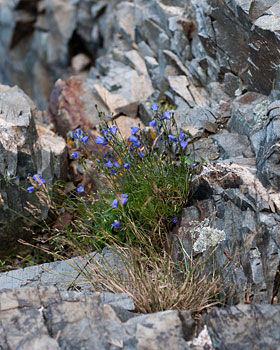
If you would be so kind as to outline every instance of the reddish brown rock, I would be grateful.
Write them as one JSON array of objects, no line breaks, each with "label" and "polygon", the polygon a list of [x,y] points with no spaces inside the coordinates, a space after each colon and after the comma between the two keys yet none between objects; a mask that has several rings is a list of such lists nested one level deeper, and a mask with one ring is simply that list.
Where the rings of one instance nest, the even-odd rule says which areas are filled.
[{"label": "reddish brown rock", "polygon": [[87,131],[96,126],[99,122],[98,112],[96,106],[96,104],[101,111],[107,112],[106,108],[100,100],[99,100],[91,89],[91,80],[85,81],[78,77],[72,77],[66,81],[59,79],[56,83],[50,97],[49,108],[49,112],[56,131],[61,136],[66,137],[67,133],[76,129],[78,127]]}]

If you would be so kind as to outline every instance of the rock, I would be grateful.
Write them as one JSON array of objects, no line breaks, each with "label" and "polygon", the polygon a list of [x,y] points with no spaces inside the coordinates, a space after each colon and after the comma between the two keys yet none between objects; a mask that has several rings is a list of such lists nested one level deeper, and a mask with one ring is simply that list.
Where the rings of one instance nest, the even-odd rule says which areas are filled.
[{"label": "rock", "polygon": [[[276,0],[272,0],[268,2],[258,1],[241,1],[232,0],[226,3],[222,3],[216,0],[206,0],[199,4],[194,3],[196,14],[196,18],[198,25],[198,34],[204,46],[205,50],[210,57],[218,62],[221,75],[228,72],[237,76],[246,84],[248,84],[249,90],[254,91],[268,95],[272,90],[279,63],[279,56],[276,49],[279,44],[279,36],[277,32],[279,29],[279,6]],[[207,61],[211,64],[211,59]]]},{"label": "rock", "polygon": [[267,116],[264,129],[262,135],[261,143],[257,157],[258,175],[261,180],[266,186],[270,186],[279,192],[280,190],[280,176],[279,167],[280,157],[279,148],[280,132],[279,134],[280,126],[280,101],[276,101],[267,107]]},{"label": "rock", "polygon": [[206,323],[213,345],[214,349],[234,349],[239,350],[246,348],[259,350],[263,349],[272,350],[276,350],[279,346],[280,336],[278,331],[280,323],[280,305],[238,305],[227,308],[215,308],[208,314]]},{"label": "rock", "polygon": [[190,106],[190,107],[194,107],[194,102],[191,94],[188,88],[189,83],[186,76],[180,75],[182,76],[169,76],[168,79],[171,89],[175,92],[187,102]]},{"label": "rock", "polygon": [[131,135],[131,127],[138,127],[141,129],[145,128],[144,127],[144,125],[140,119],[138,118],[133,119],[129,117],[123,116],[119,116],[119,117],[115,119],[117,126],[124,139],[128,139]]},{"label": "rock", "polygon": [[[188,311],[167,311],[148,315],[130,314],[127,321],[121,321],[126,309],[120,306],[116,309],[115,302],[124,296],[120,295],[112,295],[108,298],[103,294],[97,293],[86,295],[81,293],[61,292],[55,287],[40,287],[34,288],[29,287],[0,292],[0,317],[1,321],[0,330],[0,344],[3,349],[7,348],[35,350],[42,347],[46,349],[80,349],[82,345],[84,349],[90,349],[97,348],[101,350],[110,348],[137,349],[159,349],[164,347],[172,349],[191,349],[191,344],[196,343],[194,338],[194,322]],[[13,327],[16,320],[17,328]]]},{"label": "rock", "polygon": [[230,73],[226,73],[224,77],[224,89],[227,94],[231,97],[235,97],[241,89],[241,80],[235,75],[229,72]]},{"label": "rock", "polygon": [[15,245],[16,240],[27,236],[25,228],[28,221],[20,218],[15,212],[20,215],[31,216],[25,209],[27,201],[39,205],[39,215],[38,219],[45,219],[47,216],[48,208],[38,204],[34,196],[28,194],[26,190],[20,190],[20,185],[26,188],[31,185],[27,180],[28,175],[40,174],[46,181],[49,186],[56,180],[66,178],[67,165],[66,162],[66,145],[63,139],[57,136],[42,125],[35,123],[43,120],[41,114],[36,108],[34,104],[24,92],[16,87],[9,87],[4,85],[0,85],[0,170],[0,195],[1,199],[0,214],[0,235],[2,242],[1,248],[1,253],[6,252]]},{"label": "rock", "polygon": [[[110,65],[108,73],[100,82],[96,81],[93,86],[98,96],[110,111],[116,114],[124,114],[132,117],[136,117],[139,103],[150,97],[154,91],[149,76],[139,73],[134,69],[130,69],[122,63],[115,63]],[[138,66],[140,71],[144,69],[143,63],[140,59]]]},{"label": "rock", "polygon": [[267,119],[267,108],[270,102],[268,97],[257,93],[249,92],[234,99],[231,105],[231,117],[227,126],[228,130],[232,132],[233,131],[248,136],[251,142],[254,152],[257,154],[259,150],[263,132],[263,128]]},{"label": "rock", "polygon": [[229,158],[240,158],[244,157],[246,158],[250,158],[254,157],[254,153],[252,152],[250,143],[247,136],[238,134],[230,133],[224,133],[218,134],[210,137],[215,141],[218,146],[220,153],[220,158],[221,160]]},{"label": "rock", "polygon": [[71,65],[76,73],[82,72],[82,71],[90,65],[91,61],[89,57],[84,54],[80,53],[73,57],[71,61]]},{"label": "rock", "polygon": [[178,126],[182,128],[186,133],[188,130],[193,137],[198,137],[202,135],[206,130],[214,134],[217,130],[217,126],[218,119],[213,113],[210,108],[202,108],[196,105],[194,108],[187,111],[184,115],[175,114],[181,119],[177,119]]},{"label": "rock", "polygon": [[[271,303],[280,293],[278,282],[278,271],[280,260],[278,253],[278,237],[280,198],[279,193],[271,189],[267,190],[258,179],[256,175],[256,169],[253,165],[217,163],[215,166],[210,164],[203,167],[201,173],[194,179],[193,198],[193,203],[183,211],[182,220],[177,233],[183,240],[183,245],[188,253],[195,242],[189,238],[189,223],[194,220],[202,221],[206,218],[210,218],[210,227],[224,231],[226,239],[219,246],[215,254],[215,267],[219,266],[226,279],[223,285],[234,286],[239,290],[238,299],[242,302],[246,297],[250,297],[253,303]],[[231,264],[225,268],[229,256]],[[176,253],[180,257],[180,248]]]},{"label": "rock", "polygon": [[78,77],[72,77],[66,81],[59,79],[55,85],[50,98],[49,106],[49,110],[51,117],[51,119],[54,124],[56,132],[65,138],[68,132],[73,131],[77,128],[88,130],[100,123],[96,106],[97,105],[99,110],[107,114],[109,114],[108,110],[104,104],[94,92],[92,80],[85,81]]}]

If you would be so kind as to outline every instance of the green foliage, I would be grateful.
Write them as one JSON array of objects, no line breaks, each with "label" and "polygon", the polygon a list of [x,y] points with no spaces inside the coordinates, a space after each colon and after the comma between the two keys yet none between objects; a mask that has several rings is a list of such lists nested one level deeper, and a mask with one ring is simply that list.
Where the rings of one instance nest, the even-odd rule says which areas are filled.
[{"label": "green foliage", "polygon": [[[186,155],[188,146],[189,136],[178,131],[173,114],[167,111],[163,114],[156,109],[154,113],[154,118],[149,129],[141,130],[136,126],[131,131],[132,133],[128,140],[124,139],[120,133],[116,122],[99,111],[100,121],[99,130],[101,135],[94,141],[100,149],[95,154],[87,149],[87,145],[81,141],[85,136],[81,130],[77,129],[71,136],[81,148],[79,154],[73,154],[89,174],[94,173],[99,175],[94,177],[98,190],[86,198],[82,197],[85,188],[78,188],[79,195],[74,193],[62,202],[73,209],[77,214],[78,219],[66,227],[68,232],[75,232],[75,238],[79,239],[79,232],[83,232],[81,240],[96,247],[101,247],[113,237],[114,241],[136,243],[135,228],[150,238],[151,243],[161,248],[166,245],[169,234],[174,225],[173,220],[179,216],[188,199],[194,164],[190,157]],[[89,170],[86,159],[91,161],[91,167]],[[103,147],[109,150],[104,154]],[[125,203],[123,196],[126,196]]]},{"label": "green foliage", "polygon": [[85,255],[94,250],[100,250],[105,246],[110,247],[121,262],[117,270],[104,260],[89,261],[86,279],[94,286],[95,290],[105,290],[118,293],[125,292],[133,298],[138,312],[154,312],[163,310],[188,308],[193,312],[200,312],[210,305],[217,304],[221,276],[213,272],[206,271],[207,261],[201,257],[197,259],[183,251],[184,261],[176,261],[172,255],[173,242],[171,232],[190,196],[190,187],[194,170],[197,163],[193,161],[191,155],[195,153],[189,135],[178,130],[173,114],[167,110],[168,105],[163,101],[160,105],[152,104],[153,116],[150,127],[142,130],[136,125],[131,130],[131,136],[125,140],[120,132],[116,121],[111,117],[99,112],[100,121],[99,130],[100,135],[94,140],[90,140],[80,129],[76,129],[70,136],[76,147],[72,156],[92,179],[95,184],[94,188],[81,185],[70,192],[63,184],[56,184],[51,190],[42,178],[34,177],[29,192],[34,192],[41,203],[51,204],[56,224],[46,224],[44,231],[49,232],[49,241],[51,253],[55,256],[69,257],[79,254]]}]

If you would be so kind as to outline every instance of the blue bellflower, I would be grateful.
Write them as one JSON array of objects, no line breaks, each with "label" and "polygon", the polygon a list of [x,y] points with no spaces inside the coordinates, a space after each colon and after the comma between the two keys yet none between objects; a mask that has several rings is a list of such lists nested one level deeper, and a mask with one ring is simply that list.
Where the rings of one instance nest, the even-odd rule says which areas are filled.
[{"label": "blue bellflower", "polygon": [[181,143],[180,143],[183,150],[186,150],[184,149],[188,146],[188,142],[186,141],[181,141]]},{"label": "blue bellflower", "polygon": [[148,124],[152,127],[155,128],[157,124],[156,121],[157,120],[153,120]]},{"label": "blue bellflower", "polygon": [[39,174],[35,174],[33,177],[33,178],[39,185],[40,186],[44,184],[46,184],[46,182]]},{"label": "blue bellflower", "polygon": [[98,136],[95,141],[97,145],[98,144],[102,144],[103,146],[107,145],[108,142],[107,141],[104,137]]},{"label": "blue bellflower", "polygon": [[80,195],[83,191],[84,193],[84,187],[83,186],[79,186],[77,189],[77,191]]},{"label": "blue bellflower", "polygon": [[134,136],[129,137],[129,141],[133,143],[133,142],[137,142],[138,140],[138,138],[137,137],[133,135]]},{"label": "blue bellflower", "polygon": [[121,227],[121,223],[118,221],[116,221],[111,225],[115,228],[120,228]]},{"label": "blue bellflower", "polygon": [[79,156],[78,152],[74,152],[71,154],[71,158],[74,159],[78,159],[79,157]]},{"label": "blue bellflower", "polygon": [[108,161],[108,162],[104,164],[107,168],[112,168],[114,166],[112,162],[109,160]]},{"label": "blue bellflower", "polygon": [[118,206],[118,201],[116,198],[112,203],[112,205],[111,203],[112,208],[117,208]]},{"label": "blue bellflower", "polygon": [[77,139],[81,139],[79,138],[83,137],[83,130],[77,129],[76,129],[74,134],[73,132],[73,137]]},{"label": "blue bellflower", "polygon": [[116,135],[116,134],[118,130],[119,129],[115,126],[114,126],[109,129],[112,135]]},{"label": "blue bellflower", "polygon": [[121,194],[122,200],[122,204],[125,205],[128,201],[128,195],[126,194]]},{"label": "blue bellflower", "polygon": [[85,144],[86,146],[87,141],[88,143],[89,137],[87,136],[85,136],[81,138],[81,142]]},{"label": "blue bellflower", "polygon": [[140,130],[138,127],[131,127],[131,134],[134,135]]},{"label": "blue bellflower", "polygon": [[31,193],[36,189],[32,186],[31,186],[27,188],[28,192]]},{"label": "blue bellflower", "polygon": [[176,137],[172,135],[168,135],[170,141],[177,142],[177,138]]},{"label": "blue bellflower", "polygon": [[119,165],[118,161],[115,161],[114,163],[114,167],[119,168],[120,168],[120,163]]}]

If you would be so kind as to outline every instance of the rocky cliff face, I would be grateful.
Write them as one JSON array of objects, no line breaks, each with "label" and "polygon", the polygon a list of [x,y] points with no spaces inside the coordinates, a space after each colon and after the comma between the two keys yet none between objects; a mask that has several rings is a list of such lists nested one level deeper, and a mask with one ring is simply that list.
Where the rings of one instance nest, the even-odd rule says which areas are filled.
[{"label": "rocky cliff face", "polygon": [[[17,84],[34,99],[39,107],[45,108],[53,84],[58,78],[67,77],[96,63],[97,71],[102,75],[113,69],[116,76],[122,73],[120,62],[133,67],[136,51],[144,61],[149,76],[153,85],[163,93],[168,87],[168,75],[174,75],[174,69],[184,74],[188,71],[189,77],[197,84],[211,90],[210,83],[218,81],[223,84],[228,95],[232,97],[247,89],[269,95],[272,89],[278,89],[280,60],[278,52],[279,42],[279,4],[277,0],[225,1],[212,0],[186,1],[140,1],[54,0],[16,0],[12,1],[6,0],[0,3],[0,40],[1,46],[0,82],[8,84]],[[116,91],[120,83],[115,81],[112,88]],[[132,76],[132,80],[139,79],[139,76]],[[185,73],[180,69],[185,65]]]},{"label": "rocky cliff face", "polygon": [[[203,157],[209,162],[199,169],[195,179],[193,201],[184,209],[182,217],[173,233],[175,237],[186,233],[183,241],[186,250],[190,249],[191,241],[187,234],[190,221],[211,217],[213,227],[225,230],[226,238],[216,253],[218,266],[222,266],[229,260],[233,260],[227,272],[228,281],[236,284],[240,291],[238,301],[256,304],[278,304],[280,296],[280,194],[280,151],[279,147],[280,133],[280,8],[278,0],[138,0],[130,1],[112,0],[108,1],[86,0],[1,0],[0,5],[0,83],[17,84],[43,109],[47,108],[56,133],[64,137],[68,131],[77,127],[91,128],[98,123],[95,104],[107,113],[114,112],[116,117],[128,124],[138,116],[146,126],[151,118],[149,103],[164,99],[174,107],[175,117],[181,129],[192,134],[197,160]],[[0,165],[0,193],[5,206],[0,207],[0,238],[8,240],[17,236],[13,230],[7,230],[6,222],[15,227],[13,218],[9,217],[5,208],[21,209],[25,200],[7,182],[7,176],[23,176],[23,172],[39,172],[51,181],[63,176],[64,141],[56,135],[44,137],[47,126],[28,97],[16,88],[0,86],[0,154],[2,161]],[[215,349],[238,348],[245,342],[248,347],[276,349],[280,336],[273,331],[280,325],[276,315],[273,320],[267,315],[279,312],[279,308],[272,305],[244,305],[221,311],[213,311],[206,322]],[[65,331],[58,346],[64,349],[71,334]],[[49,329],[58,330],[49,312]],[[266,341],[257,336],[265,321],[263,332]],[[7,324],[15,311],[5,312]],[[236,251],[241,252],[237,260],[233,258]],[[188,338],[179,340],[185,347]],[[118,327],[126,327],[118,320]],[[140,336],[144,326],[139,325]],[[36,317],[44,322],[38,312]],[[253,334],[246,334],[249,327]],[[240,326],[240,332],[232,331]],[[92,339],[86,339],[90,347]],[[41,123],[41,129],[34,126]]]}]

